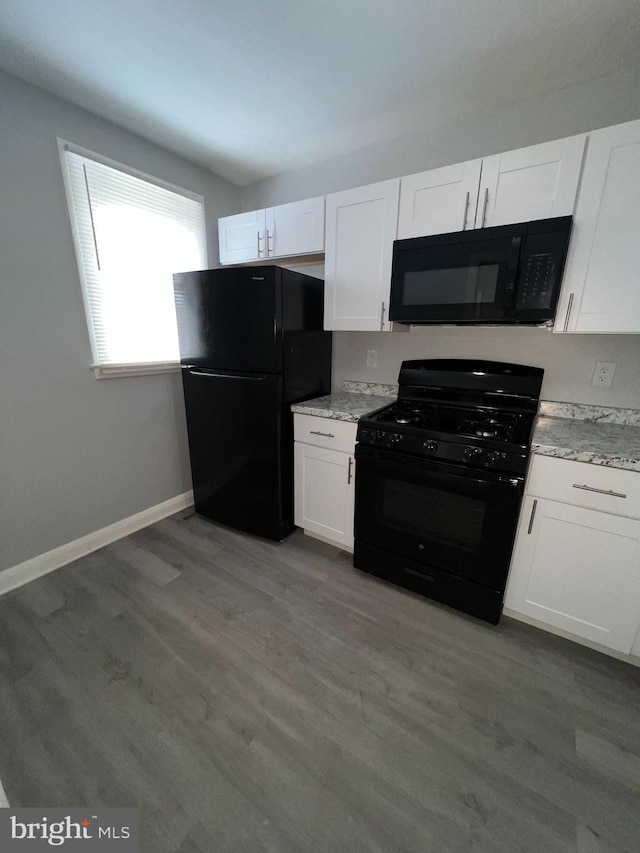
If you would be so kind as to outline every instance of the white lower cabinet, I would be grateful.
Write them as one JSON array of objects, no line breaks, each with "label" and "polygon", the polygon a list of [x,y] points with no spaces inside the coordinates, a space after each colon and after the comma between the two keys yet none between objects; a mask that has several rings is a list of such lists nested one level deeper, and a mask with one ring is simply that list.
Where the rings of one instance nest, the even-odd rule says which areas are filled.
[{"label": "white lower cabinet", "polygon": [[[294,420],[295,442],[294,449],[295,487],[294,516],[295,523],[307,533],[340,546],[348,551],[353,551],[355,477],[355,461],[354,456],[356,425],[318,417],[295,415]],[[315,443],[299,441],[299,436]],[[333,439],[338,449],[330,448]]]},{"label": "white lower cabinet", "polygon": [[[625,654],[631,653],[640,624],[640,520],[529,494],[524,502],[505,599],[506,608],[575,636]],[[579,502],[584,492],[583,468],[591,468],[590,482],[598,483],[598,466],[555,460],[560,467],[559,476],[555,474],[549,490],[558,491],[562,477],[566,477],[570,487],[578,490]],[[530,481],[540,486],[540,477],[536,475],[534,458],[534,471]],[[545,459],[543,464],[548,471],[551,460]],[[633,477],[639,476],[629,472],[617,472]],[[602,498],[610,501],[615,499],[609,495]]]}]

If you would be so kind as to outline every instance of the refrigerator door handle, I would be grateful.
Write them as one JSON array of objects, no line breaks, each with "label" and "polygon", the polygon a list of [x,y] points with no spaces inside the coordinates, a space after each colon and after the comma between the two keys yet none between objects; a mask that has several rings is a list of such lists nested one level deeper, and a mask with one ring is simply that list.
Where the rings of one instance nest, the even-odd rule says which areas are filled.
[{"label": "refrigerator door handle", "polygon": [[195,369],[189,369],[190,374],[199,376],[208,377],[228,379],[252,381],[263,381],[266,376],[255,376],[232,374],[223,374],[207,371],[203,371]]}]

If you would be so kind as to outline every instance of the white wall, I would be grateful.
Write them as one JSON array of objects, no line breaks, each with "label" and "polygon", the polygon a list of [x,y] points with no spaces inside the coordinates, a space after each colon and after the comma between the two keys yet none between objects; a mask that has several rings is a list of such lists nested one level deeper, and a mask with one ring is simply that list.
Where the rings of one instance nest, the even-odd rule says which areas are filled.
[{"label": "white wall", "polygon": [[[533,328],[451,327],[411,327],[409,333],[342,332],[334,333],[333,372],[333,389],[341,388],[343,379],[390,384],[397,382],[400,365],[403,359],[432,358],[477,358],[528,364],[544,368],[545,372],[541,396],[547,400],[590,403],[596,405],[628,407],[640,409],[640,336],[555,335],[546,329]],[[590,385],[596,361],[617,362],[613,385],[609,388],[597,388]],[[366,353],[370,348],[378,351],[378,368],[366,368]]]},{"label": "white wall", "polygon": [[180,374],[97,380],[89,369],[91,355],[56,143],[57,136],[203,195],[205,199],[210,260],[217,261],[217,217],[239,211],[239,190],[218,177],[118,127],[0,71],[0,571],[191,489]]},{"label": "white wall", "polygon": [[249,185],[242,190],[242,210],[251,210],[332,192],[392,178],[591,130],[640,117],[640,68],[554,91],[491,111],[440,120],[434,115],[424,116],[421,130],[396,139]]},{"label": "white wall", "polygon": [[[463,116],[442,122],[431,116],[424,122],[421,132],[254,184],[242,190],[243,211],[331,192],[578,133],[640,117],[640,70],[605,77],[552,92],[490,112]],[[389,383],[396,382],[401,361],[405,358],[472,357],[527,363],[545,368],[543,395],[546,399],[640,408],[640,336],[554,335],[542,329],[461,328],[425,327],[412,329],[409,334],[369,333],[334,333],[333,388],[340,389],[343,379]],[[597,360],[618,362],[613,386],[609,389],[595,388],[589,383]],[[378,350],[378,369],[366,368],[366,349]]]}]

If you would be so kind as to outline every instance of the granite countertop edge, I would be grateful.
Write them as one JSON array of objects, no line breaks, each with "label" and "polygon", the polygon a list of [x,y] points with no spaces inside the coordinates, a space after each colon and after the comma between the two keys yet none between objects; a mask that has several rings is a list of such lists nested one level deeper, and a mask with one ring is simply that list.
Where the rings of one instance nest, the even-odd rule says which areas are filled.
[{"label": "granite countertop edge", "polygon": [[[635,410],[607,409],[588,406],[541,401],[541,408],[532,439],[531,450],[533,454],[640,472],[640,413]],[[361,418],[393,402],[397,387],[345,381],[343,391],[291,405],[292,412],[354,423]]]},{"label": "granite countertop edge", "polygon": [[571,448],[540,444],[533,442],[531,447],[532,452],[537,455],[545,456],[615,468],[640,472],[640,459],[631,459],[613,454],[579,450]]},{"label": "granite countertop edge", "polygon": [[291,405],[292,413],[304,414],[355,423],[362,417],[390,404],[392,400],[387,396],[363,393],[341,392]]},{"label": "granite countertop edge", "polygon": [[635,423],[615,423],[575,418],[562,418],[543,415],[537,419],[533,435],[531,449],[534,454],[633,471],[640,471],[640,426]]}]

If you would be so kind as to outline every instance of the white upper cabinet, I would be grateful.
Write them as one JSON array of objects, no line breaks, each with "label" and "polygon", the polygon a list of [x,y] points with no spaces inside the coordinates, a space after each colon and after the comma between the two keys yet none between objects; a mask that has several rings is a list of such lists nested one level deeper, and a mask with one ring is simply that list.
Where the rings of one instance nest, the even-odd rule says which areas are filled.
[{"label": "white upper cabinet", "polygon": [[568,215],[573,214],[586,142],[584,134],[511,151],[484,158],[482,162],[482,171],[475,223],[476,228],[502,225]]},{"label": "white upper cabinet", "polygon": [[276,257],[286,257],[298,255],[320,253],[324,251],[324,196],[218,219],[220,258],[221,264],[231,264]]},{"label": "white upper cabinet", "polygon": [[639,246],[640,224],[640,120],[591,132],[574,222],[572,241],[565,271],[556,331],[591,333],[640,333],[640,252]]},{"label": "white upper cabinet", "polygon": [[401,178],[401,187],[397,239],[417,237],[568,215],[573,214],[587,135],[579,135],[417,174]]},{"label": "white upper cabinet", "polygon": [[474,226],[482,160],[475,160],[469,162],[440,168],[401,178],[400,199],[398,220],[397,239],[403,239],[436,234],[461,231]]},{"label": "white upper cabinet", "polygon": [[389,330],[388,311],[393,242],[396,235],[400,180],[396,179],[328,195],[326,199],[325,296],[324,327],[330,330],[376,331]]},{"label": "white upper cabinet", "polygon": [[325,200],[322,196],[266,209],[266,245],[268,257],[285,257],[303,254],[320,253],[324,251],[324,230]]},{"label": "white upper cabinet", "polygon": [[225,264],[232,264],[255,260],[266,256],[265,225],[265,210],[258,210],[218,219],[220,263]]}]

